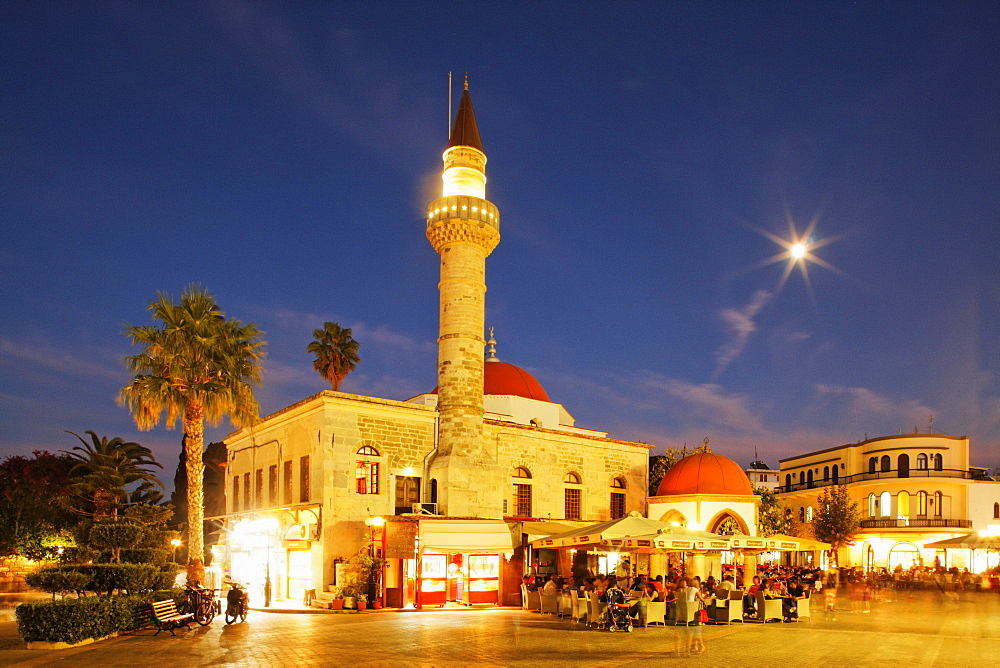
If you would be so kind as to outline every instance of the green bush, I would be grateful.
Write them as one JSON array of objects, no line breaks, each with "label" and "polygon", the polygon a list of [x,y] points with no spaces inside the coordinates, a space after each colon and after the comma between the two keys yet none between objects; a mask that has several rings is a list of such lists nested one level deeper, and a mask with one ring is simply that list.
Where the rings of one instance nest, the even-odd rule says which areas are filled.
[{"label": "green bush", "polygon": [[148,625],[152,620],[150,605],[155,599],[152,592],[136,596],[91,597],[53,601],[21,603],[16,609],[18,632],[26,642],[41,641],[75,643],[88,639],[102,638],[113,634],[136,629]]},{"label": "green bush", "polygon": [[55,593],[80,592],[90,589],[91,579],[89,575],[76,570],[59,567],[47,567],[26,575],[25,582],[31,587],[55,594]]},{"label": "green bush", "polygon": [[160,588],[160,568],[152,564],[92,564],[76,567],[81,571],[90,575],[91,579],[90,590],[99,593],[111,594],[116,590],[123,590],[133,594]]},{"label": "green bush", "polygon": [[150,563],[162,566],[169,562],[171,554],[171,550],[158,548],[136,548],[134,549],[122,549],[120,555],[120,559],[122,563]]},{"label": "green bush", "polygon": [[160,567],[160,571],[157,578],[154,588],[158,590],[165,590],[174,588],[174,584],[177,574],[181,569],[181,565],[170,563]]}]

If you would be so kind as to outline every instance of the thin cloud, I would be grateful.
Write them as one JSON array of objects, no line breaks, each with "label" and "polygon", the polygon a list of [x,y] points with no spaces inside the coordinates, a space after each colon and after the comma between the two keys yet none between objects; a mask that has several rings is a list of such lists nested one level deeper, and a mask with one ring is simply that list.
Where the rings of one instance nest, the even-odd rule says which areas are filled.
[{"label": "thin cloud", "polygon": [[749,303],[740,308],[730,307],[722,310],[719,315],[727,330],[728,340],[715,352],[716,368],[712,376],[713,382],[743,353],[751,336],[757,329],[755,318],[772,297],[772,292],[762,289],[755,292]]},{"label": "thin cloud", "polygon": [[122,381],[126,376],[120,361],[103,363],[99,359],[114,357],[111,353],[105,350],[92,350],[57,348],[40,344],[0,338],[0,364],[9,368],[11,362],[25,363],[30,371],[44,370],[57,373],[61,377],[67,375],[108,379]]},{"label": "thin cloud", "polygon": [[906,429],[913,425],[922,425],[927,423],[928,418],[935,413],[934,409],[927,406],[916,400],[897,400],[881,395],[870,389],[863,387],[849,387],[836,385],[816,384],[817,406],[825,412],[833,411],[839,413],[856,424],[860,425],[884,423],[887,418],[900,422],[899,427]]}]

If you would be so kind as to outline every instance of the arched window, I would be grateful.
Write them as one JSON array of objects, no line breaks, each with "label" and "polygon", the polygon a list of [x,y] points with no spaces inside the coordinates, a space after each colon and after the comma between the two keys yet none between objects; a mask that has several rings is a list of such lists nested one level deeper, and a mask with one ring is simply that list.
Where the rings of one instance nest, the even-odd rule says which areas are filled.
[{"label": "arched window", "polygon": [[943,458],[941,454],[933,454],[934,464],[934,470],[940,471],[943,470]]},{"label": "arched window", "polygon": [[916,497],[916,515],[919,517],[926,517],[927,513],[927,506],[928,496],[926,491],[918,491]]},{"label": "arched window", "polygon": [[891,458],[887,455],[881,456],[881,472],[889,472],[891,469]]},{"label": "arched window", "polygon": [[811,468],[807,473],[807,484],[808,488],[813,488],[814,484],[813,474],[813,470]]},{"label": "arched window", "polygon": [[803,507],[799,507],[799,521],[804,523],[805,519],[805,508]]},{"label": "arched window", "polygon": [[805,520],[807,522],[812,522],[814,514],[813,507],[811,506],[806,507]]},{"label": "arched window", "polygon": [[994,519],[1000,519],[1000,503],[995,503],[994,506]]},{"label": "arched window", "polygon": [[909,456],[905,453],[899,455],[897,459],[898,477],[903,478],[909,477]]},{"label": "arched window", "polygon": [[823,478],[824,482],[829,481],[830,470],[829,466],[825,466],[823,472]]},{"label": "arched window", "polygon": [[919,470],[927,470],[928,466],[928,459],[926,454],[922,453],[918,455],[916,461],[916,468]]},{"label": "arched window", "polygon": [[361,446],[357,451],[356,454],[359,459],[356,462],[356,492],[359,494],[380,494],[380,463],[370,459],[381,456],[377,449],[369,445]]},{"label": "arched window", "polygon": [[[514,500],[515,516],[520,517],[532,517],[532,485],[524,482],[514,482]],[[512,473],[512,477],[517,480],[530,480],[532,477],[530,471],[524,467],[516,467]]]},{"label": "arched window", "polygon": [[877,465],[877,458],[872,456],[869,460],[869,473],[876,473]]},{"label": "arched window", "polygon": [[876,517],[876,506],[877,506],[875,493],[871,493],[868,497],[868,513],[869,517]]},{"label": "arched window", "polygon": [[835,465],[833,468],[833,484],[838,484],[839,482],[839,467]]},{"label": "arched window", "polygon": [[943,514],[943,496],[942,492],[938,491],[934,493],[934,513],[935,517],[941,517]]},{"label": "arched window", "polygon": [[896,516],[902,518],[910,517],[910,505],[909,500],[910,500],[908,492],[904,491],[900,491],[897,496],[897,509]]},{"label": "arched window", "polygon": [[792,479],[790,474],[786,474],[785,479],[785,485],[786,491],[791,491],[792,483]]},{"label": "arched window", "polygon": [[891,513],[891,494],[887,491],[880,494],[880,515],[883,517],[889,517]]},{"label": "arched window", "polygon": [[[611,519],[616,519],[625,517],[626,513],[626,493],[619,491],[612,491],[610,495],[610,515]],[[626,482],[624,478],[614,478],[611,486],[613,490],[622,490],[626,489]]]},{"label": "arched window", "polygon": [[566,519],[578,520],[581,519],[581,497],[582,491],[579,486],[581,483],[581,477],[575,472],[570,471],[564,477],[564,483],[573,486],[564,488],[564,515]]}]

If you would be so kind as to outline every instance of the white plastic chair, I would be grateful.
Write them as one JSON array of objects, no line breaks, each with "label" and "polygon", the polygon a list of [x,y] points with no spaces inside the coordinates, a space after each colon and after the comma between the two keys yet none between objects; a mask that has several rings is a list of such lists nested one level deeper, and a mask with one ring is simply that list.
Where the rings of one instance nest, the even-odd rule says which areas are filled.
[{"label": "white plastic chair", "polygon": [[648,601],[646,609],[646,618],[645,622],[646,626],[653,624],[660,624],[661,626],[665,626],[666,603],[661,601]]}]

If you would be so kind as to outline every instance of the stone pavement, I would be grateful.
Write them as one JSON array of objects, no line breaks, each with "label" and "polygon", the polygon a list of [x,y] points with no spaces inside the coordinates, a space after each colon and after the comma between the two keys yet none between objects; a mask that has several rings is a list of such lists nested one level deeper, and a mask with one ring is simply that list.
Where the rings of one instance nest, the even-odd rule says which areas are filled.
[{"label": "stone pavement", "polygon": [[947,596],[934,592],[893,592],[873,602],[871,613],[850,610],[851,602],[841,597],[837,612],[826,613],[817,608],[812,619],[790,624],[735,624],[727,626],[640,628],[630,634],[591,630],[578,623],[517,609],[311,614],[251,613],[247,623],[227,626],[221,621],[173,636],[148,629],[82,647],[65,650],[26,650],[17,638],[13,622],[0,622],[0,666],[203,666],[220,665],[253,666],[397,665],[402,666],[479,665],[659,665],[678,662],[694,665],[801,666],[997,665],[1000,661],[1000,594],[971,592]]}]

